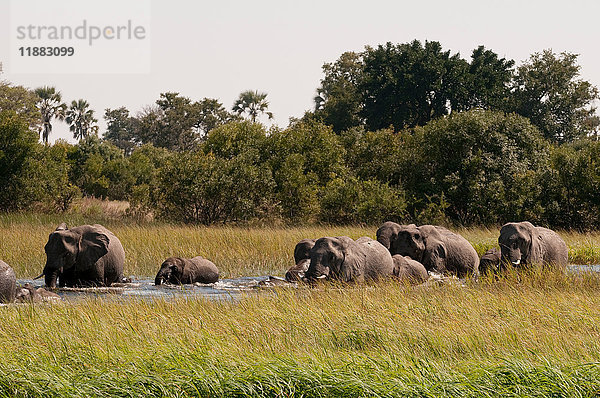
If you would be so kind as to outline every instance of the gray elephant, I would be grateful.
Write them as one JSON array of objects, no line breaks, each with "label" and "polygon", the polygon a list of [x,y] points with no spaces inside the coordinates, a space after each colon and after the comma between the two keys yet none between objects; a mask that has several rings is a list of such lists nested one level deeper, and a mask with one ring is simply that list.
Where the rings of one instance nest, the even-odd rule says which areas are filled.
[{"label": "gray elephant", "polygon": [[123,268],[125,257],[125,253],[120,241],[114,234],[99,224],[78,226],[69,229],[64,222],[54,231],[50,234],[45,249],[47,260],[42,274],[38,277],[45,276],[46,287],[56,288],[57,278],[60,287],[97,286],[109,286],[115,282],[120,282],[123,277]]},{"label": "gray elephant", "polygon": [[296,245],[294,251],[294,255],[295,265],[288,269],[286,273],[285,278],[289,282],[302,280],[306,271],[308,270],[310,262],[310,251],[315,244],[316,240],[314,239],[303,239]]},{"label": "gray elephant", "polygon": [[347,282],[354,282],[375,281],[381,278],[392,277],[393,271],[393,260],[388,250],[378,242],[368,237],[363,237],[355,240],[345,237],[324,237],[317,240],[314,246],[310,251],[310,264],[304,279],[310,282],[323,278]]},{"label": "gray elephant", "polygon": [[155,278],[155,285],[161,285],[163,282],[173,284],[184,284],[203,283],[205,284],[218,282],[219,276],[219,272],[215,264],[199,255],[191,259],[176,257],[167,258],[162,264]]},{"label": "gray elephant", "polygon": [[480,257],[479,270],[480,274],[493,273],[498,272],[500,268],[501,254],[500,250],[497,248],[491,248],[483,254],[481,258]]},{"label": "gray elephant", "polygon": [[406,225],[401,225],[391,222],[386,222],[377,230],[377,240],[390,250],[391,255],[399,254],[410,257],[424,265],[427,271],[432,271],[440,273],[451,273],[461,277],[478,274],[479,258],[473,246],[463,237],[440,226],[424,225],[418,227],[414,224]]},{"label": "gray elephant", "polygon": [[4,261],[0,260],[0,303],[9,303],[13,302],[15,298],[16,280],[16,276],[14,270],[7,264]]},{"label": "gray elephant", "polygon": [[535,226],[529,222],[519,222],[515,223],[507,223],[501,228],[498,242],[500,246],[502,259],[501,266],[503,267],[509,263],[515,266],[522,267],[533,265],[549,265],[566,266],[568,262],[568,249],[566,244],[562,238],[555,232],[549,229]]},{"label": "gray elephant", "polygon": [[411,284],[419,284],[428,280],[429,274],[423,265],[419,262],[414,260],[407,256],[397,254],[392,256],[394,266],[393,275],[401,281],[407,281]]}]

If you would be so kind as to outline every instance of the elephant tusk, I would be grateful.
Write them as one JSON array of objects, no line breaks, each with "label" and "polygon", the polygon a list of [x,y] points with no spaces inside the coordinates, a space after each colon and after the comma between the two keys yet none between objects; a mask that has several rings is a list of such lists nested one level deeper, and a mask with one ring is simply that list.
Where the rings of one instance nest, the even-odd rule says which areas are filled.
[{"label": "elephant tusk", "polygon": [[319,276],[315,279],[323,279],[327,277],[327,275],[322,275],[320,276]]},{"label": "elephant tusk", "polygon": [[35,280],[36,280],[44,276],[45,275],[44,272],[42,273],[38,276],[34,278],[32,279]]},{"label": "elephant tusk", "polygon": [[514,265],[519,265],[521,263],[521,259],[519,259],[514,262],[511,263]]}]

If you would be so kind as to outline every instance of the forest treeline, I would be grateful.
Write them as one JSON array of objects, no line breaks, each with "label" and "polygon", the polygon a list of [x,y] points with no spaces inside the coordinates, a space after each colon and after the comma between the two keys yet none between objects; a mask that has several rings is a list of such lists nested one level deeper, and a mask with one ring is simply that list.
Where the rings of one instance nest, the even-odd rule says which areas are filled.
[{"label": "forest treeline", "polygon": [[[229,110],[216,99],[193,100],[174,92],[164,92],[154,104],[133,115],[124,107],[105,110],[106,130],[99,139],[96,120],[86,100],[64,104],[58,90],[49,86],[31,90],[4,82],[0,86],[0,210],[66,211],[77,197],[88,196],[130,201],[132,216],[149,214],[169,220],[207,224],[230,222],[287,220],[291,222],[378,223],[387,220],[422,223],[493,224],[525,219],[552,227],[586,229],[600,228],[600,142],[596,141],[600,121],[593,106],[598,99],[598,89],[581,78],[576,54],[546,52],[536,53],[519,66],[481,46],[474,50],[469,61],[442,49],[438,42],[388,43],[356,53],[344,53],[334,62],[323,65],[324,76],[317,90],[314,109],[291,121],[286,128],[267,127],[259,121],[270,116],[266,92],[244,91]],[[73,145],[60,140],[52,145],[46,144],[55,120],[65,120],[80,143]]]}]

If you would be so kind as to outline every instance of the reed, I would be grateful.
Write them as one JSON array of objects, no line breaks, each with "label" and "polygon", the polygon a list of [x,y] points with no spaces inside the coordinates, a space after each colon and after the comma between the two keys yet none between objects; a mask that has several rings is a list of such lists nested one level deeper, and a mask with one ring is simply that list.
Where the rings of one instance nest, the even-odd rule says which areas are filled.
[{"label": "reed", "polygon": [[0,396],[273,396],[304,396],[594,396],[600,388],[600,326],[600,278],[590,274],[573,275],[557,270],[522,273],[510,272],[499,279],[489,278],[466,282],[465,286],[452,284],[412,287],[390,282],[367,286],[323,285],[317,288],[276,289],[247,294],[237,301],[210,301],[202,298],[119,301],[96,298],[54,305],[15,305],[3,308],[0,323]]}]

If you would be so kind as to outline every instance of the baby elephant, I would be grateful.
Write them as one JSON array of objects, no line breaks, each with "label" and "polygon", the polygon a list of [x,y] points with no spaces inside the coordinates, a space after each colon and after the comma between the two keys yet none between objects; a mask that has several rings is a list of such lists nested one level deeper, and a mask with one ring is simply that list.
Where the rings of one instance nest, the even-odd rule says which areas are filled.
[{"label": "baby elephant", "polygon": [[177,257],[170,257],[163,262],[160,269],[157,274],[155,280],[155,285],[159,285],[163,282],[173,284],[192,284],[197,282],[202,283],[213,283],[218,281],[219,277],[219,272],[214,263],[200,256],[188,259]]},{"label": "baby elephant", "polygon": [[303,239],[296,245],[294,251],[294,255],[295,265],[286,272],[285,279],[289,282],[302,280],[306,271],[308,270],[310,263],[310,250],[314,247],[316,240],[314,239]]},{"label": "baby elephant", "polygon": [[483,275],[487,273],[494,273],[498,272],[500,268],[501,254],[500,250],[497,248],[492,248],[484,253],[480,260],[479,268],[479,272]]},{"label": "baby elephant", "polygon": [[408,256],[403,256],[399,254],[392,256],[394,267],[393,274],[398,280],[402,281],[406,280],[411,284],[419,284],[428,280],[429,274],[423,265],[419,262],[412,259]]}]

